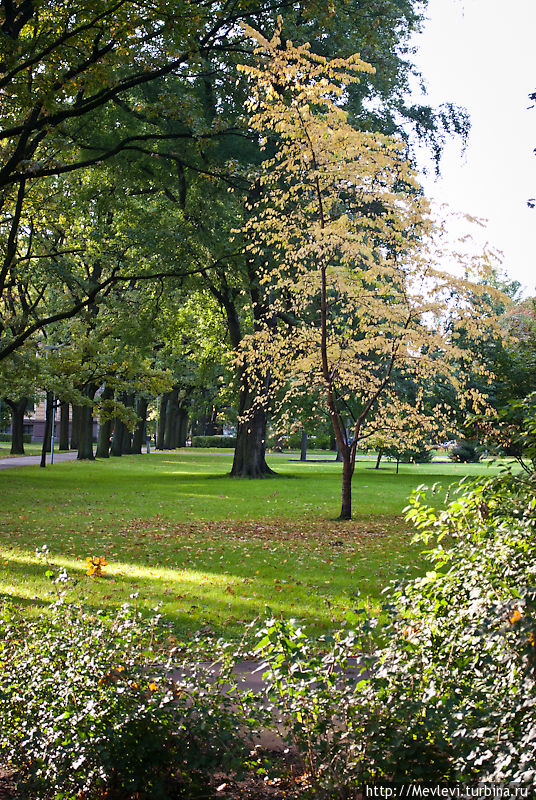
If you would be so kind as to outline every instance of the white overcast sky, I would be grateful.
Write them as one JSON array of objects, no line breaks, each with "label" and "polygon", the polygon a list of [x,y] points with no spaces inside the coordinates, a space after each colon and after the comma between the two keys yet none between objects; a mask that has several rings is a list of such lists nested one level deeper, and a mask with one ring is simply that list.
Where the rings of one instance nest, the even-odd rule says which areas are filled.
[{"label": "white overcast sky", "polygon": [[492,245],[504,252],[504,270],[510,279],[520,280],[527,294],[536,293],[536,210],[527,208],[527,200],[536,196],[536,108],[530,110],[529,93],[536,90],[536,0],[429,0],[428,21],[422,34],[414,39],[417,50],[414,59],[428,86],[428,100],[433,105],[451,101],[468,109],[472,123],[467,150],[462,155],[459,143],[448,143],[441,165],[441,177],[436,180],[432,170],[424,182],[428,195],[448,204],[454,209],[488,219],[487,238]]}]

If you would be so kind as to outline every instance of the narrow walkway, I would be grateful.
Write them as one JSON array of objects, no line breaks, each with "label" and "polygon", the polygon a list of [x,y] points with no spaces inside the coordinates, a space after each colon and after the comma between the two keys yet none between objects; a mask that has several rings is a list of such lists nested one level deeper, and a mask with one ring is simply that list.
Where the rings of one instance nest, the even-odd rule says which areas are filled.
[{"label": "narrow walkway", "polygon": [[[33,455],[31,456],[20,456],[2,459],[0,459],[0,470],[24,466],[40,465],[41,457],[40,455]],[[76,460],[77,456],[76,451],[54,453],[54,463],[64,461]],[[50,463],[50,454],[48,454],[46,462],[48,466]]]}]

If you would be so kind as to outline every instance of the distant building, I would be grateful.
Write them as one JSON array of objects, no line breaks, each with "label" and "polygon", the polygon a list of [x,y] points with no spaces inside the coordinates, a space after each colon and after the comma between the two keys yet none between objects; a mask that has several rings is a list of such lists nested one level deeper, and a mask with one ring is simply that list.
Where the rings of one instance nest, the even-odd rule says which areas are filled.
[{"label": "distant building", "polygon": [[[44,400],[38,404],[33,409],[28,411],[24,418],[24,427],[23,432],[25,436],[30,434],[32,442],[42,442],[44,437],[46,412],[46,405]],[[60,432],[60,415],[59,408],[56,409],[55,430],[55,440],[58,441]],[[98,435],[99,423],[94,418],[93,423],[93,438],[96,439]],[[72,426],[72,406],[69,404],[69,439],[71,438]],[[8,427],[7,432],[11,433],[11,423]]]}]

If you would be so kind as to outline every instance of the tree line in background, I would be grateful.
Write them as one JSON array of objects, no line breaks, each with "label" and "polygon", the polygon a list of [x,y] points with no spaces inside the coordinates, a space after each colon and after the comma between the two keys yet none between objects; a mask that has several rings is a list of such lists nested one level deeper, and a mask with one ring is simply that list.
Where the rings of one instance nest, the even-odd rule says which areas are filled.
[{"label": "tree line in background", "polygon": [[474,413],[472,437],[488,440],[497,434],[505,449],[520,455],[519,424],[532,389],[534,326],[531,304],[515,304],[516,287],[483,270],[480,256],[462,257],[464,278],[445,277],[430,250],[441,229],[430,217],[412,170],[412,143],[424,142],[439,160],[446,136],[468,134],[465,112],[448,104],[437,109],[408,101],[412,66],[407,42],[423,21],[426,3],[415,0],[317,3],[200,2],[136,2],[14,3],[0,2],[0,143],[0,380],[3,412],[11,415],[14,453],[23,451],[23,420],[30,398],[46,398],[49,437],[54,399],[60,408],[60,448],[75,447],[80,458],[93,458],[93,416],[101,417],[96,457],[140,451],[150,416],[159,449],[184,445],[187,434],[220,433],[222,419],[237,428],[232,475],[253,478],[271,473],[265,458],[268,424],[326,434],[329,419],[345,469],[347,495],[357,448],[364,442],[385,451],[422,445],[414,431],[450,438],[471,409]]}]

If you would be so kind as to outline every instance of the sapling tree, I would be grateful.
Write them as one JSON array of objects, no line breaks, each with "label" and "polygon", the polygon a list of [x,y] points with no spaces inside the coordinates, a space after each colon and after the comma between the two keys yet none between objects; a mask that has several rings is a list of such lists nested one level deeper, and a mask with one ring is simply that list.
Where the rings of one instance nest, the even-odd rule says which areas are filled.
[{"label": "sapling tree", "polygon": [[[243,354],[252,381],[256,374],[276,387],[308,395],[321,388],[343,462],[341,519],[351,519],[351,485],[358,443],[374,434],[410,427],[422,435],[439,430],[448,422],[449,408],[439,401],[432,415],[425,408],[426,383],[439,377],[453,385],[465,403],[479,403],[483,396],[464,387],[463,364],[470,354],[456,345],[457,331],[462,327],[466,336],[482,336],[494,326],[491,314],[482,326],[472,298],[482,295],[485,289],[469,279],[468,265],[462,278],[441,269],[438,252],[440,236],[400,140],[374,132],[356,131],[343,107],[347,88],[373,69],[358,56],[330,60],[312,53],[309,47],[281,42],[280,27],[270,41],[252,29],[247,30],[258,43],[258,64],[240,68],[250,78],[250,126],[258,132],[266,155],[258,174],[261,198],[243,230],[251,255],[264,264],[263,282],[272,299],[272,317],[248,339]],[[477,277],[482,280],[483,260],[473,259]],[[404,384],[417,387],[416,393],[403,390]]]}]

